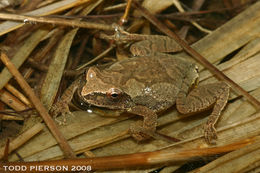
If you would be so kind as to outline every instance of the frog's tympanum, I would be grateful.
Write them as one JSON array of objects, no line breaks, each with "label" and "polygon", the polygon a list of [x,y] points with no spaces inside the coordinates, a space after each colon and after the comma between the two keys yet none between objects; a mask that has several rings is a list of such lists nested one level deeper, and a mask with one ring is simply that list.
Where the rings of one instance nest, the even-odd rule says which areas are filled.
[{"label": "frog's tympanum", "polygon": [[[223,82],[209,84],[202,86],[197,86],[198,77],[198,73],[196,65],[180,57],[176,58],[168,54],[156,53],[149,53],[156,43],[152,41],[149,50],[133,44],[130,51],[137,56],[125,60],[119,61],[104,69],[101,69],[97,66],[90,67],[85,74],[83,81],[75,82],[68,90],[56,105],[55,114],[65,110],[68,111],[67,103],[70,101],[75,90],[78,89],[78,93],[83,101],[96,106],[119,110],[123,110],[130,113],[143,116],[143,124],[132,126],[130,130],[133,137],[138,140],[142,140],[148,138],[147,131],[152,132],[156,131],[157,119],[157,113],[161,111],[165,110],[174,105],[181,114],[190,114],[206,110],[213,107],[213,110],[205,126],[205,138],[208,143],[212,143],[217,138],[216,131],[214,126],[217,121],[220,114],[227,102],[229,94],[229,86]],[[137,44],[142,45],[139,41]]]}]

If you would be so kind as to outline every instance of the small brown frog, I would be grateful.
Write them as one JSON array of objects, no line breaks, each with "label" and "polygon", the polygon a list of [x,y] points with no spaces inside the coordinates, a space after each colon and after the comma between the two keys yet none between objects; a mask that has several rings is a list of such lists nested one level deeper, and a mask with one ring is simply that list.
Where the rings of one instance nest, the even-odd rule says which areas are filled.
[{"label": "small brown frog", "polygon": [[[72,98],[73,93],[77,90],[79,95],[83,101],[95,106],[124,111],[138,115],[143,116],[143,124],[130,127],[130,131],[133,137],[138,140],[142,140],[148,138],[147,132],[155,132],[157,123],[157,113],[167,109],[176,104],[177,110],[182,114],[190,114],[206,110],[212,107],[214,108],[205,126],[205,138],[208,143],[213,143],[217,137],[214,125],[217,121],[221,112],[226,105],[229,95],[229,86],[223,82],[215,83],[197,87],[198,75],[198,71],[196,65],[182,58],[173,58],[171,55],[151,52],[150,50],[157,46],[158,40],[143,40],[148,44],[150,49],[142,47],[142,41],[132,45],[130,49],[132,53],[139,56],[116,62],[107,68],[101,69],[97,66],[90,67],[83,78],[73,83],[67,90],[52,110],[56,116],[61,112],[69,112],[68,104]],[[160,46],[168,46],[167,38],[161,41]],[[163,52],[167,51],[165,47]]]}]

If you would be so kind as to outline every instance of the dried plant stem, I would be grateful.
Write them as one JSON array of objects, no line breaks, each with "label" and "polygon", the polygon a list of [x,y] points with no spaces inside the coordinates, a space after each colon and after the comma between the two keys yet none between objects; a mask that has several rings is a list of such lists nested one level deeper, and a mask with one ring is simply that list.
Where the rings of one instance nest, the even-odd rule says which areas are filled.
[{"label": "dried plant stem", "polygon": [[249,101],[259,110],[260,108],[260,102],[252,96],[232,80],[225,75],[224,73],[219,70],[208,61],[200,54],[195,50],[193,49],[184,41],[177,35],[174,33],[155,17],[146,9],[140,5],[140,4],[135,1],[133,1],[134,6],[139,10],[142,15],[164,33],[175,40],[176,42],[180,44],[183,49],[195,59],[203,65],[211,72],[214,74],[220,79],[228,83],[236,93],[239,93],[245,97]]},{"label": "dried plant stem", "polygon": [[32,89],[14,65],[9,59],[6,54],[2,52],[1,55],[1,59],[2,61],[8,69],[13,75],[22,88],[25,92],[33,104],[34,106],[42,117],[48,127],[55,138],[59,144],[64,153],[66,158],[75,158],[75,155],[71,148],[62,134],[61,134],[56,125],[50,116],[47,111],[38,98],[37,98]]},{"label": "dried plant stem", "polygon": [[77,68],[76,70],[81,70],[85,68],[87,66],[95,62],[103,57],[115,47],[115,45],[112,45],[110,46],[104,51],[99,55],[86,63]]},{"label": "dried plant stem", "polygon": [[15,96],[18,98],[29,107],[31,107],[31,103],[30,102],[24,95],[11,85],[9,84],[8,84],[4,87]]},{"label": "dried plant stem", "polygon": [[124,15],[120,18],[119,25],[122,25],[127,22],[127,19],[129,15],[130,8],[131,6],[132,0],[128,0],[127,3],[127,5],[125,9]]},{"label": "dried plant stem", "polygon": [[[49,67],[42,63],[39,63],[35,61],[32,59],[28,59],[28,63],[32,66],[31,67],[43,72],[47,72]],[[71,70],[65,70],[64,73],[65,76],[76,76],[84,72],[84,69],[78,70],[78,71],[73,69]]]},{"label": "dried plant stem", "polygon": [[[100,170],[104,170],[134,168],[143,166],[160,165],[165,164],[171,162],[176,162],[185,161],[198,158],[199,157],[211,155],[216,154],[224,153],[238,149],[256,140],[257,139],[248,139],[250,140],[245,140],[238,143],[227,145],[222,147],[206,148],[199,148],[193,149],[177,152],[169,150],[163,150],[151,152],[140,153],[121,155],[116,156],[98,157],[79,159],[60,160],[50,161],[45,161],[23,162],[12,162],[6,163],[2,166],[0,164],[0,171],[2,171],[4,166],[18,165],[22,165],[28,167],[36,167],[41,165],[45,165],[50,167],[54,167],[57,165],[63,165],[68,167],[69,172],[73,165],[82,166],[91,166],[91,171]],[[48,172],[48,170],[41,170],[41,172]],[[26,169],[25,173],[29,171],[29,169]],[[35,170],[34,172],[40,172],[36,170]],[[57,172],[56,170],[52,172]]]},{"label": "dried plant stem", "polygon": [[[41,41],[42,37],[43,37],[50,32],[46,29],[41,28],[43,29],[38,29],[38,30],[32,33],[29,34],[31,34],[30,37],[25,40],[25,41],[18,50],[17,50],[12,58],[12,63],[17,67],[15,68],[19,68],[29,56],[30,54]],[[9,69],[5,68],[1,71],[0,76],[0,89],[2,89],[9,81],[12,77],[12,74],[7,70]],[[0,28],[1,30],[1,26]]]},{"label": "dried plant stem", "polygon": [[[36,124],[28,130],[26,131],[22,134],[21,134],[16,138],[10,142],[9,147],[8,153],[10,153],[21,146],[22,145],[30,139],[41,131],[44,127],[41,123],[37,123],[39,124]],[[1,148],[0,149],[0,159],[5,155],[3,154],[5,149],[5,147]]]},{"label": "dried plant stem", "polygon": [[0,114],[0,119],[5,120],[10,120],[19,121],[23,121],[24,119],[25,118],[14,116]]},{"label": "dried plant stem", "polygon": [[[191,26],[189,25],[185,25],[179,30],[178,34],[184,41],[186,37],[188,33],[188,30],[189,32]],[[194,1],[192,7],[192,11],[199,11],[201,7],[202,7],[205,2],[205,0],[196,0],[198,1]],[[185,14],[185,11],[181,12],[183,13],[184,12]],[[193,22],[195,23],[194,20]]]},{"label": "dried plant stem", "polygon": [[3,89],[1,90],[0,91],[0,100],[9,106],[16,111],[22,111],[28,109],[28,106],[27,106],[13,95],[4,89]]},{"label": "dried plant stem", "polygon": [[6,144],[4,148],[4,152],[2,153],[4,153],[2,159],[4,162],[8,161],[8,155],[9,149],[10,141],[11,140],[7,139]]},{"label": "dried plant stem", "polygon": [[[53,33],[49,41],[45,47],[39,50],[39,52],[35,55],[31,61],[38,62],[42,62],[45,57],[51,52],[51,50],[60,39],[63,35],[64,34],[64,30],[57,28],[52,31]],[[28,68],[25,72],[24,74],[24,78],[27,79],[30,77],[33,72],[33,70],[32,68]],[[38,68],[39,67],[40,68],[45,64],[39,64]],[[48,69],[45,65],[45,73]],[[30,59],[27,60],[30,61]]]},{"label": "dried plant stem", "polygon": [[[191,21],[192,24],[197,28],[203,32],[208,33],[209,34],[213,32],[209,30],[205,28],[204,28],[197,23],[198,22]],[[182,12],[186,12],[185,11],[181,5],[179,1],[180,0],[173,0],[173,4],[175,5],[179,12],[184,13]]]},{"label": "dried plant stem", "polygon": [[[245,169],[247,169],[251,166],[256,169],[258,165],[259,167],[260,154],[259,156],[260,148],[260,141],[258,136],[258,140],[252,144],[246,146],[242,148],[235,151],[229,153],[215,160],[200,168],[195,171],[192,172],[195,173],[200,173],[217,172],[220,170],[224,170],[228,171],[229,170],[233,172],[251,172]],[[235,167],[231,167],[231,166],[236,165]]]},{"label": "dried plant stem", "polygon": [[122,9],[126,7],[127,3],[120,3],[112,6],[106,7],[102,10],[105,12],[113,10],[118,10]]},{"label": "dried plant stem", "polygon": [[51,24],[55,25],[70,26],[74,28],[75,27],[86,28],[90,29],[109,30],[114,30],[114,28],[110,25],[102,24],[98,23],[88,22],[76,20],[71,20],[59,18],[50,17],[46,17],[30,16],[24,15],[10,14],[0,13],[0,18],[5,20],[20,21],[30,24],[39,23]]},{"label": "dried plant stem", "polygon": [[94,153],[90,151],[85,151],[84,153],[85,157],[92,158],[92,157],[96,157]]}]

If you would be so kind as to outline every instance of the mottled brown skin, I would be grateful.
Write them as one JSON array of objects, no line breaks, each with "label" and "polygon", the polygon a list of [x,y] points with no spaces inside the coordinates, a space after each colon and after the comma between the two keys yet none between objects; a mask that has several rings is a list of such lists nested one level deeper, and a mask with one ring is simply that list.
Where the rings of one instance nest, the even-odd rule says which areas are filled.
[{"label": "mottled brown skin", "polygon": [[[55,115],[62,111],[59,107],[68,110],[67,104],[71,99],[74,92],[78,87],[78,93],[84,102],[97,106],[111,109],[122,110],[138,115],[143,116],[144,120],[142,125],[131,126],[130,130],[133,137],[138,140],[142,140],[148,138],[148,133],[155,132],[157,123],[157,113],[166,109],[176,104],[177,110],[183,114],[190,114],[202,111],[207,109],[213,107],[213,111],[208,121],[205,126],[205,138],[208,143],[213,143],[217,136],[214,126],[217,121],[220,114],[227,102],[229,94],[229,87],[223,82],[196,87],[198,79],[198,73],[196,65],[181,58],[173,58],[171,55],[158,53],[156,54],[150,51],[155,46],[155,42],[150,41],[150,46],[146,39],[145,41],[148,47],[144,48],[140,46],[132,45],[131,52],[139,57],[131,58],[117,62],[104,69],[99,69],[96,65],[89,68],[84,79],[74,83],[60,100],[66,100],[58,102],[55,111]],[[168,43],[160,44],[168,47]],[[142,45],[140,42],[136,44]]]}]

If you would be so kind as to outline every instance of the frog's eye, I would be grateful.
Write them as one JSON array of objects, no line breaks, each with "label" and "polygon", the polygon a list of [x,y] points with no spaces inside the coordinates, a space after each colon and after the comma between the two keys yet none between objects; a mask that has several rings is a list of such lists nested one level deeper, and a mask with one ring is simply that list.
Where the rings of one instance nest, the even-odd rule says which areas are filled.
[{"label": "frog's eye", "polygon": [[107,96],[112,99],[117,99],[121,96],[122,92],[118,89],[112,88],[107,92]]}]

